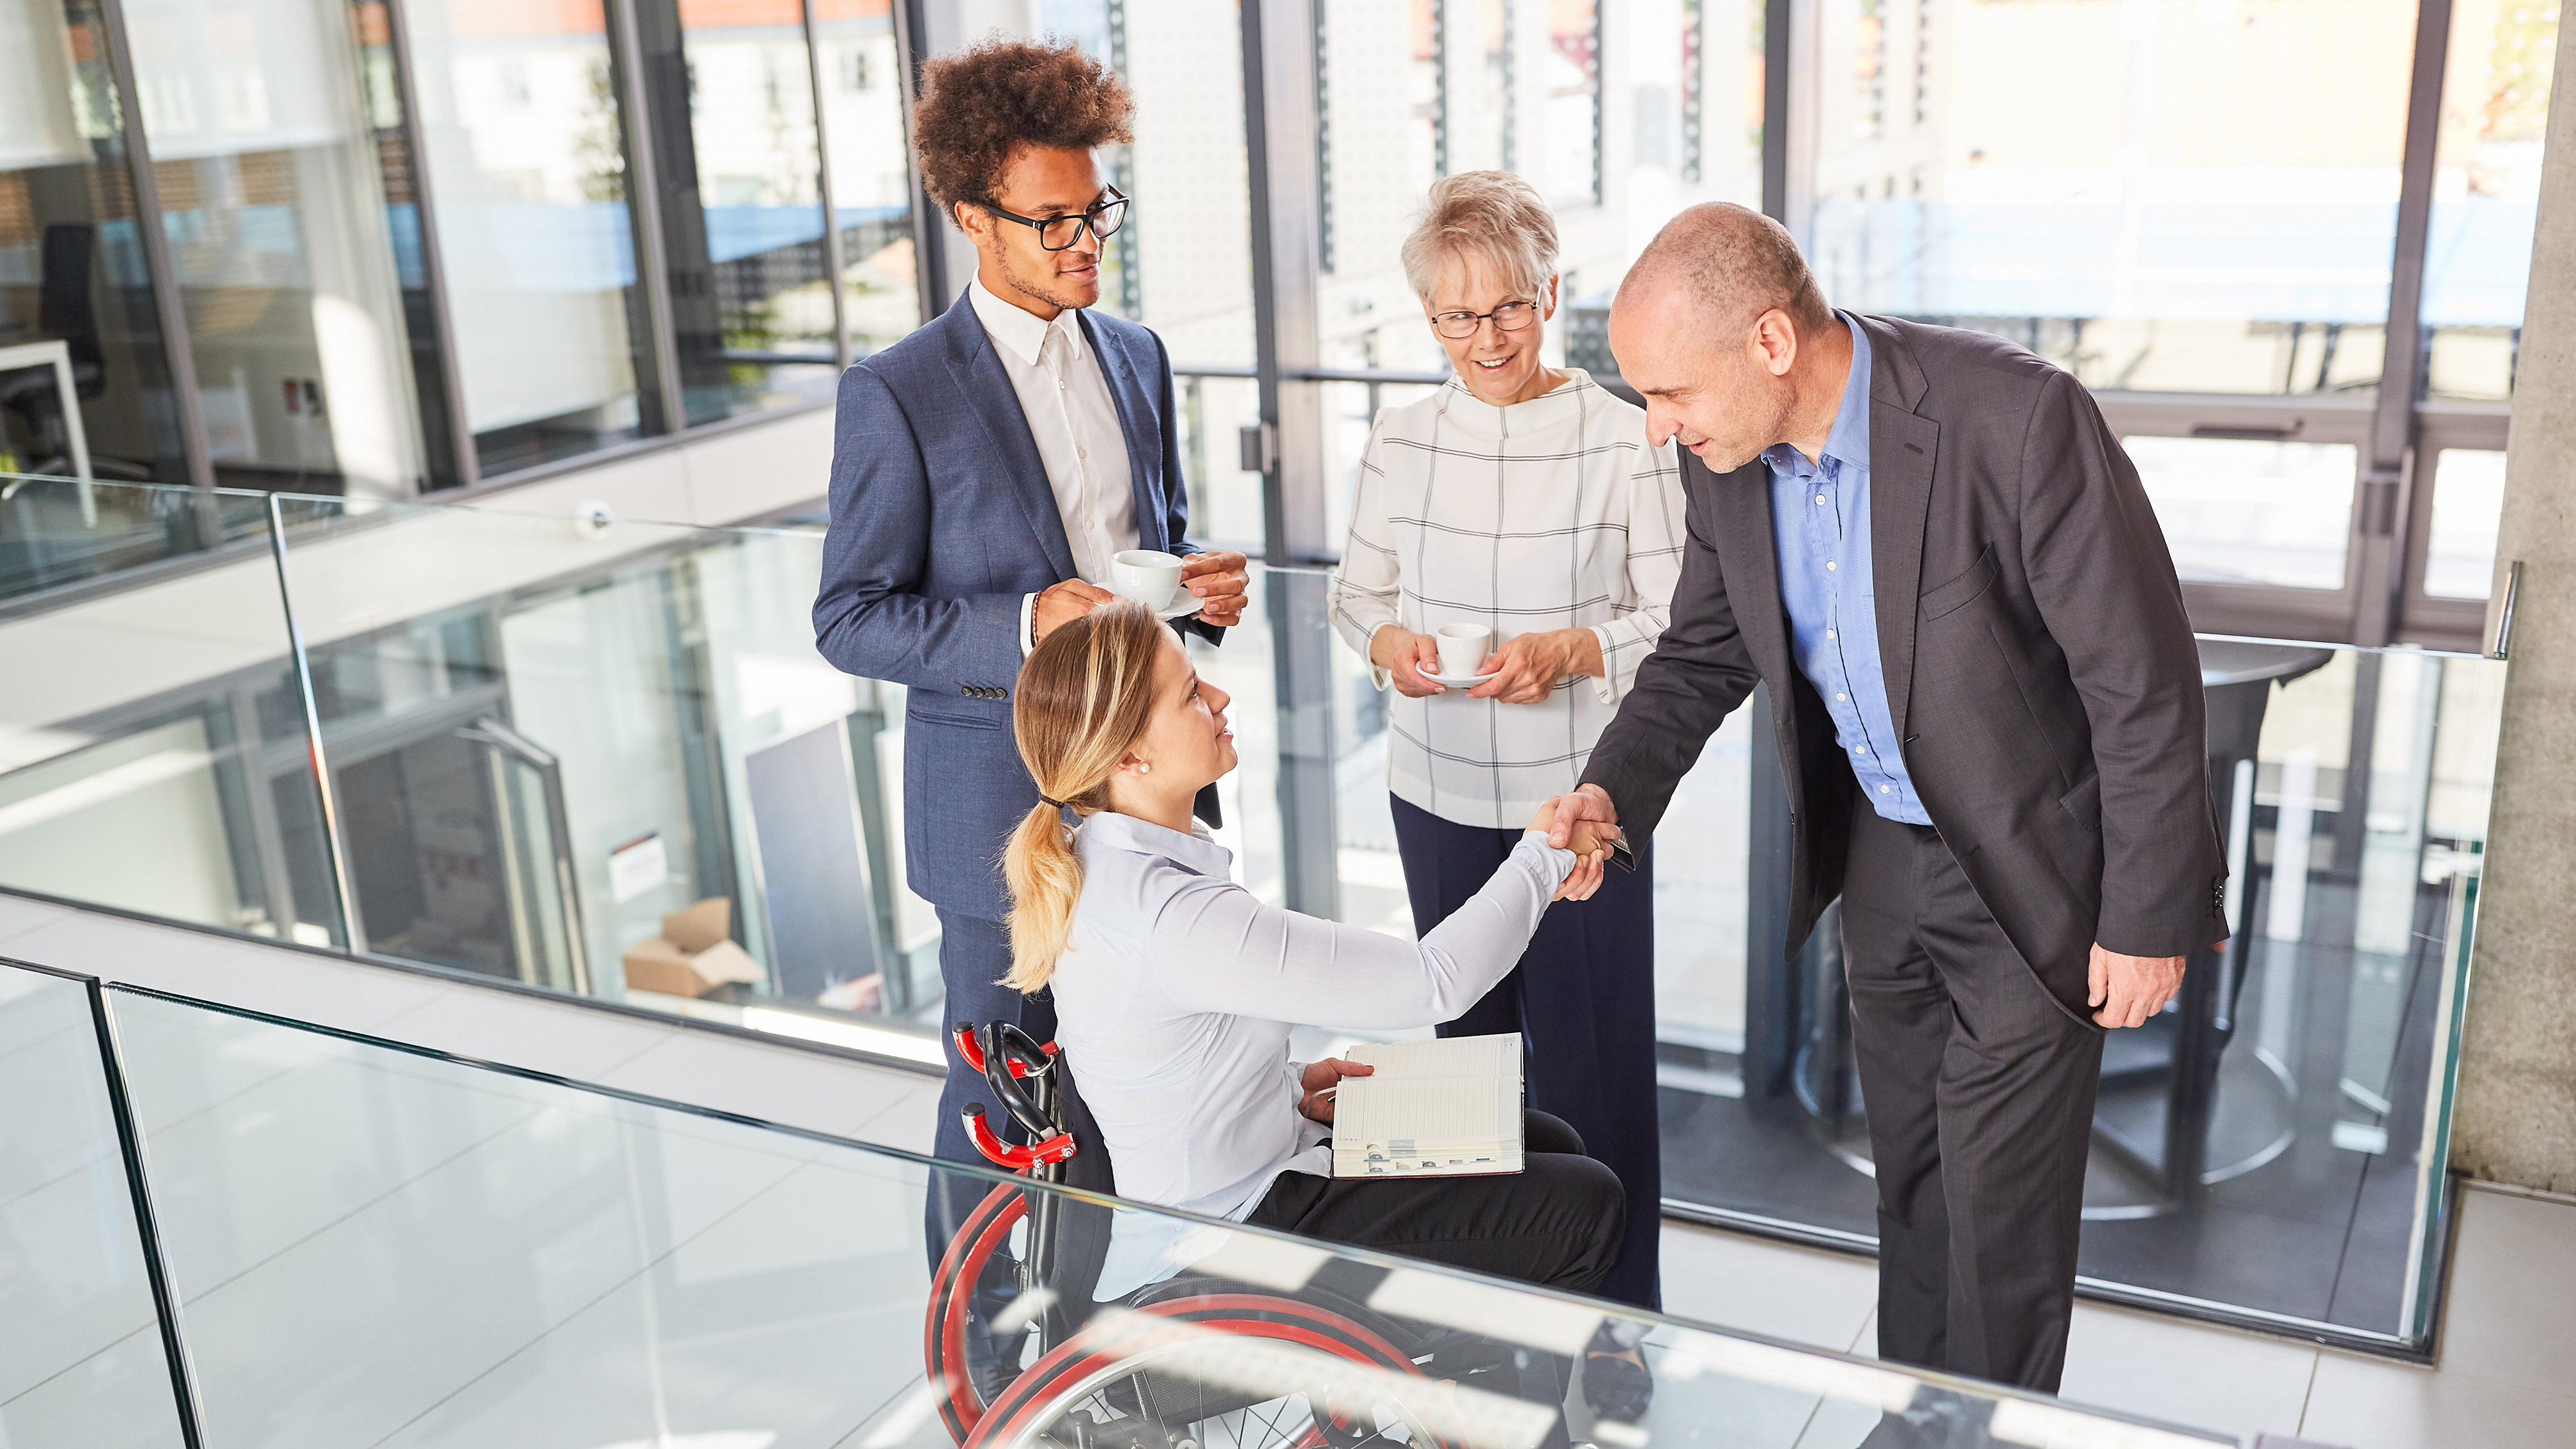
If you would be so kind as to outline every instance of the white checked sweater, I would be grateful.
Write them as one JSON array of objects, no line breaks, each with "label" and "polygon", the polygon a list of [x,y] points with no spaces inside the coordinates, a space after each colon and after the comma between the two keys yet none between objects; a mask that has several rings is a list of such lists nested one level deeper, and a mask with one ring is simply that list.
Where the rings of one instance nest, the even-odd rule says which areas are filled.
[{"label": "white checked sweater", "polygon": [[[1487,625],[1496,644],[1528,632],[1588,626],[1600,639],[1607,678],[1561,680],[1547,702],[1515,705],[1469,698],[1463,688],[1421,700],[1388,693],[1389,786],[1396,796],[1454,824],[1518,829],[1546,799],[1568,790],[1666,623],[1683,553],[1683,507],[1675,452],[1647,444],[1645,413],[1599,388],[1582,370],[1568,369],[1568,381],[1540,397],[1500,409],[1478,400],[1454,379],[1427,399],[1381,411],[1359,466],[1352,524],[1331,591],[1333,626],[1365,658],[1374,632],[1390,622],[1425,634],[1449,622]],[[1387,671],[1372,670],[1379,688],[1388,689]]]}]

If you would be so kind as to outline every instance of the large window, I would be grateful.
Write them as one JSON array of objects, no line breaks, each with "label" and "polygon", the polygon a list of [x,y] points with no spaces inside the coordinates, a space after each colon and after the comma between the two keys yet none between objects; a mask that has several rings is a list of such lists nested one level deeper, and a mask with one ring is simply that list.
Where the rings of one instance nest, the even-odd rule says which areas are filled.
[{"label": "large window", "polygon": [[2456,448],[2435,451],[2430,477],[2432,492],[2427,544],[2423,552],[2422,591],[2433,599],[2484,601],[2488,597],[2494,564],[2505,482],[2505,455],[2501,450]]},{"label": "large window", "polygon": [[2132,436],[2122,440],[2157,511],[2178,574],[2185,582],[2314,590],[2340,590],[2346,581],[2348,532],[2358,450],[2349,444]]},{"label": "large window", "polygon": [[800,0],[639,0],[636,11],[645,75],[683,420],[695,425],[804,398],[829,397],[835,375],[834,292],[827,261],[814,90]]},{"label": "large window", "polygon": [[1830,299],[1842,306],[1945,320],[2004,333],[2072,371],[2091,388],[2213,393],[2302,393],[2370,387],[2378,378],[2391,271],[2416,6],[2405,0],[1819,0],[1822,77],[1815,99],[1817,200],[1808,248]]},{"label": "large window", "polygon": [[501,0],[411,0],[403,8],[449,326],[454,336],[454,371],[481,472],[486,476],[584,453],[638,437],[660,421],[653,394],[639,385],[636,342],[646,334],[637,282],[624,134],[605,18],[598,8],[520,6]]},{"label": "large window", "polygon": [[1154,328],[1175,370],[1181,472],[1189,488],[1192,538],[1259,551],[1264,529],[1260,474],[1240,467],[1242,432],[1259,424],[1258,394],[1251,377],[1256,338],[1251,270],[1250,160],[1246,148],[1240,14],[1235,6],[1192,0],[1045,0],[1036,7],[1039,33],[1076,42],[1126,80],[1136,99],[1133,146],[1111,148],[1104,158],[1113,182],[1135,199],[1125,224],[1104,249],[1101,307]]},{"label": "large window", "polygon": [[381,180],[379,148],[361,91],[357,21],[363,16],[381,30],[381,12],[303,0],[145,0],[125,6],[142,114],[193,355],[199,417],[219,483],[356,496],[397,497],[420,491],[426,472],[392,221]]},{"label": "large window", "polygon": [[821,113],[839,240],[844,327],[850,353],[862,357],[902,338],[921,322],[904,109],[903,60],[892,20],[892,0],[815,0],[816,61],[821,80]]},{"label": "large window", "polygon": [[82,452],[98,476],[175,483],[188,481],[179,417],[138,211],[124,119],[109,66],[110,38],[99,12],[85,0],[48,4],[29,1],[0,7],[0,470],[72,474]]},{"label": "large window", "polygon": [[2429,333],[2429,387],[2436,396],[2490,399],[2511,395],[2528,275],[2557,29],[2558,7],[2535,0],[2473,0],[2455,7],[2437,150],[2423,314]]},{"label": "large window", "polygon": [[[1675,211],[1703,200],[1759,201],[1759,6],[1744,0],[1637,0],[1625,5],[1566,0],[1415,0],[1408,6],[1317,0],[1319,106],[1325,118],[1321,200],[1331,242],[1317,318],[1325,367],[1442,372],[1447,364],[1397,263],[1397,250],[1438,177],[1473,169],[1508,169],[1528,176],[1557,211],[1563,280],[1556,332],[1568,362],[1604,373],[1614,370],[1599,338],[1610,291],[1635,255]],[[1605,46],[1619,51],[1615,86],[1605,85]]]}]

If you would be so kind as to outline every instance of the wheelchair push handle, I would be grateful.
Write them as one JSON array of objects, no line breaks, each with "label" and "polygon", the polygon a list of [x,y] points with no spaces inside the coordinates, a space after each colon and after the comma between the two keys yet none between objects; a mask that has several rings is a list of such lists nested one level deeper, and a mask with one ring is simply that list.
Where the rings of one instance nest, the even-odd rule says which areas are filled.
[{"label": "wheelchair push handle", "polygon": [[1030,1141],[1043,1140],[1063,1130],[1056,1116],[1052,1044],[1041,1044],[1013,1022],[989,1022],[960,1031],[961,1055],[979,1068],[990,1090],[992,1101],[1004,1109]]},{"label": "wheelchair push handle", "polygon": [[[1039,1043],[1024,1030],[1010,1023],[995,1023],[995,1027],[1003,1033],[1004,1055],[1012,1077],[1034,1077],[1047,1071],[1059,1049],[1054,1042]],[[955,1045],[970,1069],[980,1073],[988,1072],[987,1053],[979,1037],[982,1031],[975,1024],[960,1022],[952,1028]]]},{"label": "wheelchair push handle", "polygon": [[1070,1132],[1061,1132],[1029,1146],[1016,1146],[1005,1142],[991,1129],[982,1103],[968,1104],[962,1111],[963,1121],[972,1143],[980,1154],[996,1165],[1015,1172],[1029,1172],[1041,1166],[1064,1162],[1076,1154],[1075,1144]]}]

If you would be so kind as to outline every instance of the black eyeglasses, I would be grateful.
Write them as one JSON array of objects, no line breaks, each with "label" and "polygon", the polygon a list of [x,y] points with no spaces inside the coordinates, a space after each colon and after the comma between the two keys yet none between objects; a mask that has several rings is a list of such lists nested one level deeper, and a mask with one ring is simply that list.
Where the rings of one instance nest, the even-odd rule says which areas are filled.
[{"label": "black eyeglasses", "polygon": [[1105,240],[1119,229],[1132,202],[1112,186],[1105,196],[1080,213],[1056,215],[1041,219],[1016,215],[989,203],[979,203],[991,216],[1029,226],[1037,231],[1041,247],[1049,251],[1063,251],[1077,244],[1086,229],[1097,239]]},{"label": "black eyeglasses", "polygon": [[1483,321],[1490,319],[1499,332],[1512,332],[1527,328],[1538,314],[1535,302],[1517,300],[1504,303],[1486,313],[1451,311],[1434,314],[1431,320],[1441,336],[1454,340],[1473,338]]}]

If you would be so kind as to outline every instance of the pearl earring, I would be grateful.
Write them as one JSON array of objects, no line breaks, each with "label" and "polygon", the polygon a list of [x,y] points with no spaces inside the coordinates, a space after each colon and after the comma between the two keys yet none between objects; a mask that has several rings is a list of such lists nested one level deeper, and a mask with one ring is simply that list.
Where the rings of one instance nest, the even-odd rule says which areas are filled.
[{"label": "pearl earring", "polygon": [[1150,762],[1140,761],[1136,767],[1136,772],[1141,775],[1150,774],[1151,770],[1151,766]]}]

